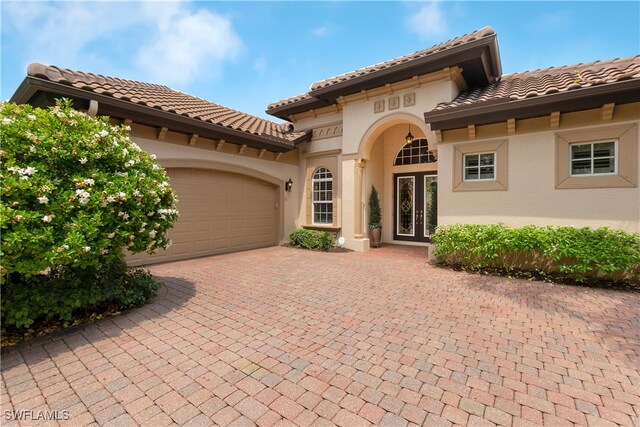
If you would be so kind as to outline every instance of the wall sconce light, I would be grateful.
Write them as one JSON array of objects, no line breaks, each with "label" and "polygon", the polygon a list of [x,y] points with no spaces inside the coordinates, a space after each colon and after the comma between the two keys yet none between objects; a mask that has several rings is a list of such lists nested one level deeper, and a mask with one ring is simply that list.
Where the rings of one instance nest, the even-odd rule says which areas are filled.
[{"label": "wall sconce light", "polygon": [[285,182],[285,191],[287,192],[292,192],[293,182],[291,178],[289,180]]},{"label": "wall sconce light", "polygon": [[409,127],[409,131],[407,135],[405,137],[406,144],[411,144],[414,140],[414,136],[411,134],[410,129],[410,124]]}]

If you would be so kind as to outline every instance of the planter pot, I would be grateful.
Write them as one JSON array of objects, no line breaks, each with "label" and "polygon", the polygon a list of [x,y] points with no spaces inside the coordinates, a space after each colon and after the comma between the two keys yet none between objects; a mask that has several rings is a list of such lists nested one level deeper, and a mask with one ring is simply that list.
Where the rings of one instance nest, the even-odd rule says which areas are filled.
[{"label": "planter pot", "polygon": [[380,247],[381,237],[381,229],[379,228],[374,228],[376,229],[371,229],[371,245],[377,248]]}]

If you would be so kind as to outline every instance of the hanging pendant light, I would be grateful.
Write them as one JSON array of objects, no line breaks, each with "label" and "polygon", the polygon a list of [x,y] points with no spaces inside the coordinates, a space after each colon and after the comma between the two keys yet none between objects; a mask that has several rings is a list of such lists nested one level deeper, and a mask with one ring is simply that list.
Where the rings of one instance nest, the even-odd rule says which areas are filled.
[{"label": "hanging pendant light", "polygon": [[409,131],[407,135],[405,137],[406,144],[411,144],[414,140],[414,136],[411,134],[410,129],[410,124],[409,127]]}]

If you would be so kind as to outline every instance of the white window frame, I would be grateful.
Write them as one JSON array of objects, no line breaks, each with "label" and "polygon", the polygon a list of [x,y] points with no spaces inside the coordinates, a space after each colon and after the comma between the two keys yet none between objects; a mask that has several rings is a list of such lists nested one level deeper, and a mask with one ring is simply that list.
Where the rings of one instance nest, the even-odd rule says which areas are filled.
[{"label": "white window frame", "polygon": [[[599,176],[613,176],[618,175],[618,166],[619,154],[618,147],[619,143],[618,139],[603,139],[605,140],[577,142],[568,144],[569,177],[575,178]],[[595,144],[609,143],[614,142],[614,171],[605,173],[594,173],[594,158],[593,153]],[[573,171],[572,147],[578,145],[591,145],[591,156],[587,159],[580,159],[581,161],[590,160],[591,164],[591,173],[587,174],[574,174]],[[610,156],[606,157],[599,157],[602,158],[610,158]]]},{"label": "white window frame", "polygon": [[[312,225],[332,225],[334,220],[333,215],[333,193],[334,189],[333,182],[333,175],[330,169],[323,167],[319,167],[313,172],[312,177],[311,183],[312,201]],[[316,200],[316,196],[315,185],[318,182],[332,182],[331,190],[323,190],[326,191],[330,191],[330,196],[329,200]],[[326,214],[330,212],[331,218],[331,222],[316,222],[316,204],[326,204],[330,205],[330,211],[328,212],[318,212],[321,214]],[[331,177],[316,178],[316,174],[324,169]]]},{"label": "white window frame", "polygon": [[[487,151],[483,152],[464,153],[462,159],[462,172],[463,182],[479,182],[496,181],[497,173],[498,156],[496,151]],[[492,166],[493,170],[493,178],[480,178],[481,175],[480,170],[481,167],[480,162],[480,156],[485,154],[493,154],[494,158],[494,161]],[[466,167],[466,160],[467,156],[478,156],[478,163],[479,163],[477,167]],[[466,179],[466,169],[478,168],[478,179]]]}]

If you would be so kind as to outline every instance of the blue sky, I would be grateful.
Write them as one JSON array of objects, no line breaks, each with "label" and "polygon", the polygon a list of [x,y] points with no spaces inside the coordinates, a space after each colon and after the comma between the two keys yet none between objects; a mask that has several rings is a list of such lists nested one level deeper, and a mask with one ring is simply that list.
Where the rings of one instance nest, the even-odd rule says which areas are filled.
[{"label": "blue sky", "polygon": [[1,100],[9,99],[24,77],[28,63],[37,62],[89,72],[161,84],[220,104],[263,117],[268,117],[263,111],[270,102],[305,92],[313,82],[419,50],[490,24],[497,31],[504,73],[629,56],[640,54],[640,2],[454,2],[367,2],[345,1],[308,2],[211,2],[197,1],[136,3],[126,2],[14,2],[2,0],[1,5]]}]

